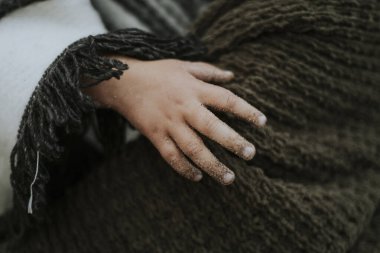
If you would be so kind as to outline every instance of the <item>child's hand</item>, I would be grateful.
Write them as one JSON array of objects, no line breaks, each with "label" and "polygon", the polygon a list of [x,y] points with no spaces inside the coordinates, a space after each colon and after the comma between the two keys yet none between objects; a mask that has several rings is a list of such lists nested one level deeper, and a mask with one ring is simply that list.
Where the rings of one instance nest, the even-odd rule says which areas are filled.
[{"label": "child's hand", "polygon": [[[222,184],[231,184],[235,177],[234,173],[217,159],[204,144],[194,129],[205,135],[246,160],[252,159],[255,153],[255,147],[213,114],[206,106],[229,112],[258,126],[263,126],[266,122],[266,117],[259,111],[242,99],[223,87],[207,83],[229,81],[234,77],[232,72],[222,70],[206,63],[181,61],[171,59],[151,61],[144,61],[128,58],[118,58],[129,65],[129,69],[125,71],[120,80],[114,78],[86,90],[93,98],[104,106],[111,107],[126,117],[133,126],[149,139],[158,150],[164,159],[180,174],[191,180],[198,181],[203,177],[200,169],[213,177]],[[189,162],[185,155],[192,160],[196,167]]]}]

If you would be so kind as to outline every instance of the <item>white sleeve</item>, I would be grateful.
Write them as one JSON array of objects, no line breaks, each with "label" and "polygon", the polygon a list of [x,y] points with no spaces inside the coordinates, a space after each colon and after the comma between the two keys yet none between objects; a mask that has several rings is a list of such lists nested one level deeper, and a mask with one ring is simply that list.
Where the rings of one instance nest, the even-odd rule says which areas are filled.
[{"label": "white sleeve", "polygon": [[17,132],[22,115],[35,86],[41,78],[44,72],[56,57],[71,43],[83,37],[106,32],[98,14],[93,8],[89,0],[51,0],[31,4],[11,13],[0,20],[0,102],[0,213],[10,207],[11,199],[10,170],[10,153],[16,141]]}]

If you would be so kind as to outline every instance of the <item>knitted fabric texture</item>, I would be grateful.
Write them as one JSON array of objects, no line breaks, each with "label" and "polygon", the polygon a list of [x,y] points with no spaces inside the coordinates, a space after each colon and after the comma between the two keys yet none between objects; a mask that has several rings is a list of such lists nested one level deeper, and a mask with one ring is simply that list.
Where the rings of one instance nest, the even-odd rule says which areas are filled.
[{"label": "knitted fabric texture", "polygon": [[[108,159],[71,187],[66,188],[65,194],[50,204],[44,221],[26,230],[17,246],[13,245],[13,252],[290,252],[380,252],[380,162],[378,158],[380,150],[379,126],[380,122],[380,5],[380,1],[298,0],[270,1],[242,0],[236,1],[216,0],[197,22],[194,29],[209,48],[209,59],[218,65],[234,71],[237,77],[233,82],[223,85],[265,113],[268,118],[267,127],[258,129],[230,115],[214,110],[215,114],[256,146],[257,154],[252,161],[244,161],[202,135],[204,142],[216,156],[236,173],[236,180],[232,185],[222,186],[206,176],[198,183],[190,182],[175,173],[149,141],[143,136],[123,147],[123,152]],[[3,232],[3,248],[7,247],[8,238]],[[3,221],[13,220],[4,215]]]}]

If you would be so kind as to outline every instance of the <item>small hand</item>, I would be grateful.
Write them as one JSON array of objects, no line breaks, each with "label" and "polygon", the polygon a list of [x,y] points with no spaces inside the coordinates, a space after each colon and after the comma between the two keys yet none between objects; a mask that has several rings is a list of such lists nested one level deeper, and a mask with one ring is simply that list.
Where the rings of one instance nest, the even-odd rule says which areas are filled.
[{"label": "small hand", "polygon": [[[163,158],[180,174],[193,181],[199,181],[202,177],[201,169],[222,184],[231,184],[235,177],[234,173],[216,158],[206,146],[196,131],[198,131],[244,159],[251,160],[255,154],[255,147],[225,123],[215,116],[206,106],[229,112],[258,126],[264,126],[267,118],[259,111],[244,100],[227,89],[208,82],[225,82],[233,79],[233,73],[229,71],[224,71],[212,65],[201,62],[190,62],[171,59],[146,61],[123,57],[118,57],[119,60],[123,61],[129,65],[129,69],[125,71],[120,80],[112,79],[87,89],[86,92],[103,105],[113,108],[127,118],[132,125],[150,140],[160,153]],[[194,166],[188,159],[189,158],[196,165]]]}]

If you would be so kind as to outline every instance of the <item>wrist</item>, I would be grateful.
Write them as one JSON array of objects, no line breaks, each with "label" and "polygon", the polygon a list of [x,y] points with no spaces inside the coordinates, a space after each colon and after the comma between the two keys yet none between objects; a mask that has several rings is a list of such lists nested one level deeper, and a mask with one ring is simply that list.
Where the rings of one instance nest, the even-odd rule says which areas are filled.
[{"label": "wrist", "polygon": [[112,84],[110,83],[116,78],[111,78],[111,79],[103,81],[96,85],[91,87],[86,88],[82,88],[81,91],[85,94],[90,96],[93,100],[96,106],[102,108],[112,108],[114,107],[112,99],[114,96],[111,92],[111,88]]},{"label": "wrist", "polygon": [[[119,105],[118,92],[119,88],[122,83],[121,78],[119,79],[113,77],[107,80],[105,80],[93,86],[81,89],[83,93],[89,95],[94,101],[96,106],[102,108],[106,108],[117,109]],[[137,60],[136,59],[125,57],[124,56],[106,55],[106,57],[113,58],[120,61],[125,64],[130,63]],[[85,83],[90,83],[90,80],[81,80]]]}]

